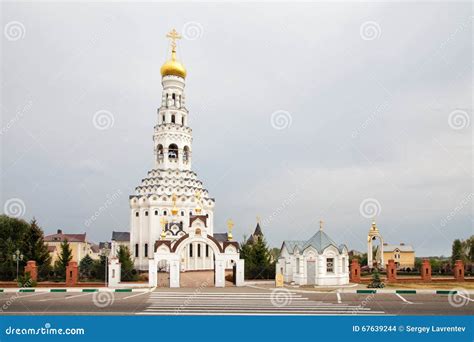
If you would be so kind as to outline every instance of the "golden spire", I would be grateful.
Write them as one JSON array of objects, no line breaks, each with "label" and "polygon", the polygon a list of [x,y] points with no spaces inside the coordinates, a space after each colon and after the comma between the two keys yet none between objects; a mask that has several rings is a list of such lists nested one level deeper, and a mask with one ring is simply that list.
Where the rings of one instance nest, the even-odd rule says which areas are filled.
[{"label": "golden spire", "polygon": [[234,225],[234,223],[230,218],[227,222],[228,230],[228,241],[231,241],[233,238],[232,234],[232,230]]},{"label": "golden spire", "polygon": [[173,194],[172,197],[173,204],[173,208],[171,210],[173,216],[176,216],[178,213],[178,208],[176,206],[176,200],[177,198],[175,194]]},{"label": "golden spire", "polygon": [[161,238],[163,241],[166,237],[165,230],[166,223],[167,223],[164,217],[162,217],[160,221],[162,227]]},{"label": "golden spire", "polygon": [[161,74],[163,77],[172,75],[177,76],[184,78],[186,77],[186,70],[182,64],[177,60],[176,55],[176,40],[181,39],[181,35],[173,28],[166,36],[166,37],[171,39],[171,59],[164,63],[161,69]]},{"label": "golden spire", "polygon": [[201,206],[201,191],[199,190],[198,189],[195,193],[196,203],[195,213],[200,214],[202,209]]}]

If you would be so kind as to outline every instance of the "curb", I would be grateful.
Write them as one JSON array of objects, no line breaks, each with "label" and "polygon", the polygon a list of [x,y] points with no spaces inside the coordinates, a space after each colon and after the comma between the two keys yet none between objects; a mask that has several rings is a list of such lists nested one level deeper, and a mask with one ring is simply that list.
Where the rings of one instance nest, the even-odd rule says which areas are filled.
[{"label": "curb", "polygon": [[0,293],[34,293],[32,292],[41,293],[63,293],[67,292],[72,293],[85,292],[83,293],[92,292],[118,292],[122,293],[135,292],[147,292],[150,290],[147,288],[136,289],[128,288],[115,288],[117,289],[109,288],[7,288],[5,289],[0,289]]}]

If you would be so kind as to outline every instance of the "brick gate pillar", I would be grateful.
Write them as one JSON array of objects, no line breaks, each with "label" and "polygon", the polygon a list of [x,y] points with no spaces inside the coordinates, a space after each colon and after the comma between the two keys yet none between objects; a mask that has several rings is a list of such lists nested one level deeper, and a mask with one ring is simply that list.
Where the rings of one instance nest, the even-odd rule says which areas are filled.
[{"label": "brick gate pillar", "polygon": [[393,259],[389,259],[388,262],[386,269],[387,275],[387,281],[392,282],[396,281],[397,279],[397,273],[395,261]]},{"label": "brick gate pillar", "polygon": [[361,267],[360,267],[358,259],[352,259],[350,270],[350,281],[356,283],[360,283],[361,281],[360,270],[361,272]]},{"label": "brick gate pillar", "polygon": [[25,275],[27,273],[29,273],[30,277],[32,281],[37,281],[37,270],[36,261],[32,260],[28,260],[30,261],[27,261],[27,265],[24,268]]},{"label": "brick gate pillar", "polygon": [[66,286],[73,286],[77,285],[78,281],[78,269],[77,262],[73,261],[70,261],[67,266],[66,269]]},{"label": "brick gate pillar", "polygon": [[458,281],[464,281],[464,265],[462,260],[457,260],[455,261],[454,270],[454,278]]},{"label": "brick gate pillar", "polygon": [[424,281],[431,281],[431,265],[429,260],[427,259],[423,259],[422,265],[421,268],[421,279]]}]

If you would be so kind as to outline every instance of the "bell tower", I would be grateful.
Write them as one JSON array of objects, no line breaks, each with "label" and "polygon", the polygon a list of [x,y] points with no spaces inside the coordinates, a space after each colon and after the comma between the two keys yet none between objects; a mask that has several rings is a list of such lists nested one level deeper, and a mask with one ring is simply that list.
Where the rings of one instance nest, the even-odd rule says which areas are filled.
[{"label": "bell tower", "polygon": [[158,109],[157,114],[157,125],[155,126],[153,139],[154,145],[155,168],[160,169],[168,169],[191,170],[191,155],[192,131],[188,124],[188,111],[185,106],[185,95],[184,91],[185,85],[186,69],[178,60],[176,56],[176,41],[182,37],[174,29],[166,35],[171,41],[171,58],[165,62],[161,68],[162,82],[162,88],[161,105]]}]

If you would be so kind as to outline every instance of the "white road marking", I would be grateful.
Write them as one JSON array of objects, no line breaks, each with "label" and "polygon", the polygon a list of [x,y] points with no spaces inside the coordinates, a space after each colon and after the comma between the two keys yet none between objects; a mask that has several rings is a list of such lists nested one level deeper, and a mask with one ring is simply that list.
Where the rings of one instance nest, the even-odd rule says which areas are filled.
[{"label": "white road marking", "polygon": [[95,292],[89,292],[87,293],[82,293],[79,295],[72,296],[64,298],[66,300],[74,298],[86,296],[91,295]]},{"label": "white road marking", "polygon": [[472,302],[474,302],[474,300],[470,298],[458,293],[457,295]]},{"label": "white road marking", "polygon": [[123,300],[135,297],[140,296],[144,294],[149,294],[149,292],[140,292],[142,293],[135,294],[122,298],[122,300]]},{"label": "white road marking", "polygon": [[19,299],[35,296],[46,294],[49,292],[42,292],[26,295],[19,295],[22,293],[17,292],[18,296],[14,296],[18,299]]},{"label": "white road marking", "polygon": [[396,295],[397,296],[401,299],[406,303],[409,304],[414,304],[413,302],[409,301],[400,295],[401,294],[395,293]]}]

